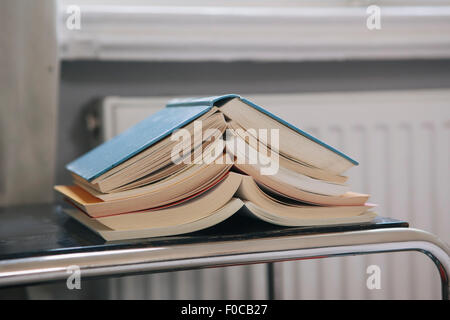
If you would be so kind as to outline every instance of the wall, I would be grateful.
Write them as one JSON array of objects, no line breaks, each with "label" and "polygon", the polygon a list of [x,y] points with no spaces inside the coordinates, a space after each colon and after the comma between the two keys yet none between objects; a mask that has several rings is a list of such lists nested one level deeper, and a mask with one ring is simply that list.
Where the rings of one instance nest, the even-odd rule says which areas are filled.
[{"label": "wall", "polygon": [[10,205],[22,203],[49,202],[53,200],[53,192],[56,137],[58,78],[59,65],[57,59],[54,1],[44,0],[39,2],[23,0],[1,0],[0,5],[0,192],[0,205]]}]

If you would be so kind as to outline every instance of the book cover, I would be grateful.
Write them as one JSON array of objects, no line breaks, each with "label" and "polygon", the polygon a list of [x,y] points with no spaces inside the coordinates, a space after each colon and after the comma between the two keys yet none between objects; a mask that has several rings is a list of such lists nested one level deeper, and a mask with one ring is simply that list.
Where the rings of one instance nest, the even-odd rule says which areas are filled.
[{"label": "book cover", "polygon": [[234,94],[229,94],[221,96],[206,97],[200,98],[176,99],[169,102],[167,106],[168,107],[199,105],[203,105],[203,104],[212,106],[213,105],[220,106],[228,101],[233,98],[237,98],[246,104],[265,114],[289,128],[309,139],[333,152],[346,159],[355,165],[358,165],[358,162],[338,150],[327,144],[315,137],[291,124],[270,112],[265,109],[246,99],[238,95]]},{"label": "book cover", "polygon": [[89,181],[92,180],[125,161],[169,135],[176,130],[196,119],[212,108],[208,105],[199,105],[195,106],[187,106],[183,108],[165,108],[161,110],[108,141],[95,148],[68,164],[66,167],[69,171]]},{"label": "book cover", "polygon": [[127,160],[143,150],[158,142],[178,129],[193,121],[208,111],[214,106],[221,106],[231,99],[237,98],[246,104],[269,116],[291,129],[346,159],[355,165],[359,165],[356,161],[339,151],[307,133],[271,113],[263,108],[236,94],[227,94],[227,95],[198,98],[178,99],[171,100],[164,109],[145,119],[136,125],[110,140],[95,148],[67,165],[66,168],[71,172],[89,181],[91,181],[111,169]]}]

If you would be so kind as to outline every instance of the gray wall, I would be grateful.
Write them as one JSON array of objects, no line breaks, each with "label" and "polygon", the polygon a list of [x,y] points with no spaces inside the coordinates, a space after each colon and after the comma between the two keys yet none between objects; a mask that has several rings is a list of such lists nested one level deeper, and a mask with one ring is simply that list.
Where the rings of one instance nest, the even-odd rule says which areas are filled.
[{"label": "gray wall", "polygon": [[70,175],[64,170],[64,165],[90,149],[89,136],[85,128],[84,111],[98,98],[109,95],[134,96],[160,96],[183,95],[189,96],[222,94],[232,92],[244,95],[252,93],[288,93],[334,91],[385,90],[431,88],[450,88],[450,60],[416,61],[377,61],[278,63],[233,62],[227,63],[212,62],[196,63],[158,63],[136,62],[102,62],[90,61],[62,62],[61,69],[59,123],[57,151],[56,183],[70,183]]},{"label": "gray wall", "polygon": [[56,30],[54,17],[56,8],[53,0],[32,1],[22,0],[0,0],[0,206],[39,202],[50,202],[54,199],[52,190],[54,179],[57,112],[57,98],[59,74],[59,64],[57,56]]}]

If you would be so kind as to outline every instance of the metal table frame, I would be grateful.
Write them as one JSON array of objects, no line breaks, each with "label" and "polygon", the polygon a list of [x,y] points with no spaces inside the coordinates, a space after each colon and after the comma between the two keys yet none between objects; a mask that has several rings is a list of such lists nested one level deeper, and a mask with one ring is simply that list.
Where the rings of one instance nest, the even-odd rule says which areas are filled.
[{"label": "metal table frame", "polygon": [[[269,263],[285,261],[353,255],[407,251],[417,251],[426,254],[434,263],[438,270],[442,286],[442,299],[449,299],[450,250],[449,246],[430,233],[412,228],[390,228],[372,230],[293,236],[288,236],[236,241],[227,241],[164,246],[114,250],[107,250],[82,253],[67,253],[6,260],[0,261],[0,287],[34,284],[67,279],[67,268],[75,264],[80,268],[82,277],[110,276],[118,275],[161,272],[260,263]],[[268,284],[271,290],[270,297],[274,298],[274,282]],[[271,269],[269,264],[269,275]]]}]

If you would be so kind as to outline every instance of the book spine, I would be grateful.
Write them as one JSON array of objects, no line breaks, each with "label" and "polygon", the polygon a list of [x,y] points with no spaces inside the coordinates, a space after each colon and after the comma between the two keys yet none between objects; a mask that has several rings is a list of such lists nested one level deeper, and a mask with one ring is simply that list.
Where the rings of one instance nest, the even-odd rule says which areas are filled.
[{"label": "book spine", "polygon": [[175,107],[198,106],[208,106],[212,107],[216,105],[220,106],[226,102],[234,98],[240,98],[240,96],[236,94],[226,94],[228,95],[194,98],[178,99],[174,99],[168,102],[167,107]]}]

